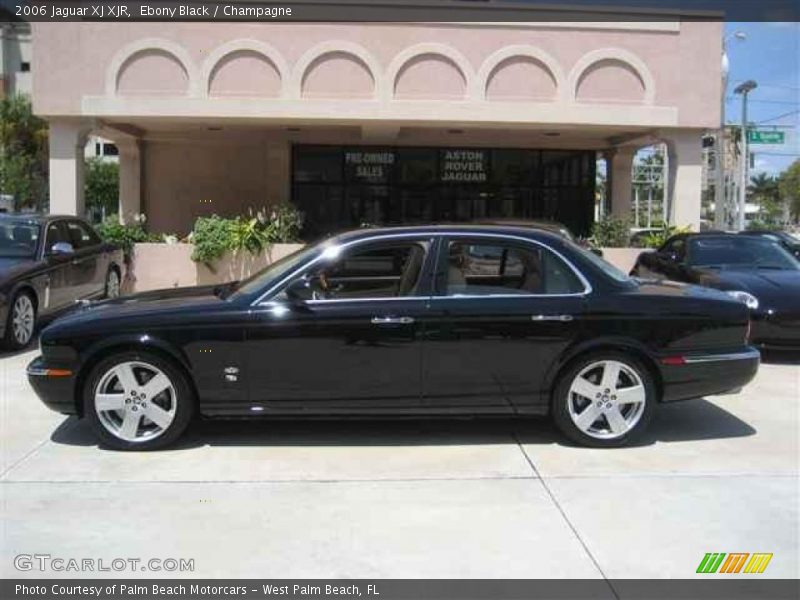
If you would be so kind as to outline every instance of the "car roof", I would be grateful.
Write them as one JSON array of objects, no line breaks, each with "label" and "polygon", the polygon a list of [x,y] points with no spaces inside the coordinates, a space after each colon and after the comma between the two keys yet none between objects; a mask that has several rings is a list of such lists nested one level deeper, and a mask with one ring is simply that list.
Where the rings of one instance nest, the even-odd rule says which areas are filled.
[{"label": "car roof", "polygon": [[444,235],[448,233],[467,234],[491,234],[524,237],[531,239],[541,238],[551,241],[564,241],[563,236],[550,230],[528,226],[518,225],[462,224],[436,224],[432,225],[384,227],[366,228],[344,232],[329,238],[341,242],[346,242],[378,236],[427,234],[436,235]]},{"label": "car roof", "polygon": [[47,214],[37,213],[0,213],[0,219],[4,219],[21,222],[32,222],[40,224],[54,220],[65,219],[73,219],[84,220],[79,217],[72,215]]}]

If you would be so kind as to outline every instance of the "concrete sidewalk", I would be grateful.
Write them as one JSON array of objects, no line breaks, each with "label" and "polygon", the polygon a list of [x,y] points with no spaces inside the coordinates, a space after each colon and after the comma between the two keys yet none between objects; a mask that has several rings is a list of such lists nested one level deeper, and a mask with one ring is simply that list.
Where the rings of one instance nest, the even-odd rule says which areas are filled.
[{"label": "concrete sidewalk", "polygon": [[[199,423],[176,448],[156,453],[119,453],[98,449],[85,423],[49,412],[32,393],[23,374],[33,352],[0,358],[0,484],[2,523],[0,577],[60,576],[64,573],[14,570],[14,555],[45,553],[64,558],[194,558],[194,573],[147,573],[146,577],[194,577],[569,578],[692,577],[705,552],[771,552],[775,555],[762,577],[799,577],[800,365],[764,364],[757,380],[741,394],[661,407],[648,435],[637,447],[603,451],[568,447],[546,420]],[[98,575],[69,572],[70,577]]]}]

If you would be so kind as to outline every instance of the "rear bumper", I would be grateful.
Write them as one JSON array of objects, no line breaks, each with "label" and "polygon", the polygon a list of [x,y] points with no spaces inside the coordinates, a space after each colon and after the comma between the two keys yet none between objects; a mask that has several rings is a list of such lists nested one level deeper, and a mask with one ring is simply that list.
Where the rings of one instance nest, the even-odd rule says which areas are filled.
[{"label": "rear bumper", "polygon": [[663,401],[667,402],[697,398],[709,395],[714,395],[734,392],[746,385],[755,377],[760,361],[760,352],[751,346],[747,348],[728,353],[687,354],[683,356],[684,364],[660,364],[663,384]]},{"label": "rear bumper", "polygon": [[28,381],[37,395],[47,407],[59,413],[71,415],[78,414],[77,405],[75,401],[75,382],[76,374],[72,371],[70,375],[62,375],[54,376],[50,374],[44,363],[43,357],[39,356],[30,363],[27,368]]}]

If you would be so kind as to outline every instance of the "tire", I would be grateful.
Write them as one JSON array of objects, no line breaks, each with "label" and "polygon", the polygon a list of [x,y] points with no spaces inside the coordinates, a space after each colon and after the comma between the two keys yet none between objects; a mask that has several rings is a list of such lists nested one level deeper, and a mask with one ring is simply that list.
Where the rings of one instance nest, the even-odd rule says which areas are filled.
[{"label": "tire", "polygon": [[13,300],[9,305],[3,342],[6,348],[12,350],[19,350],[26,347],[33,338],[36,326],[36,305],[33,295],[27,291],[20,291],[14,295]]},{"label": "tire", "polygon": [[170,361],[150,352],[127,351],[114,354],[95,365],[86,380],[83,391],[83,412],[102,446],[117,450],[153,450],[168,446],[180,437],[187,427],[195,413],[196,401],[193,390],[184,372]]},{"label": "tire", "polygon": [[120,297],[120,290],[121,282],[119,272],[114,267],[110,267],[107,273],[105,284],[105,298],[110,299]]},{"label": "tire", "polygon": [[[657,390],[651,374],[641,361],[627,353],[608,351],[589,354],[580,358],[566,369],[557,383],[552,398],[552,416],[557,427],[565,436],[578,445],[593,447],[619,447],[630,443],[645,431],[654,414],[657,397]],[[615,369],[619,370],[614,384],[610,383],[614,378]]]}]

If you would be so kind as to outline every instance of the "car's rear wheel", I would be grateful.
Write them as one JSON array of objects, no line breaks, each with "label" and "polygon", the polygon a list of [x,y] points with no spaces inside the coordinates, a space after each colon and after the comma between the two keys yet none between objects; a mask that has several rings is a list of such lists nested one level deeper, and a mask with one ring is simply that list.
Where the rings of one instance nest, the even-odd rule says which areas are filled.
[{"label": "car's rear wheel", "polygon": [[33,337],[36,325],[36,307],[30,292],[22,291],[15,295],[10,305],[5,329],[4,344],[8,349],[15,350],[22,349],[28,345]]},{"label": "car's rear wheel", "polygon": [[105,297],[111,299],[116,298],[120,296],[121,283],[119,274],[115,268],[110,268],[107,274],[105,286]]},{"label": "car's rear wheel", "polygon": [[556,387],[553,397],[552,415],[558,428],[571,440],[581,445],[597,447],[615,447],[625,445],[644,431],[652,418],[656,400],[656,389],[650,372],[639,360],[623,353],[605,352],[590,355],[578,360],[563,374]]},{"label": "car's rear wheel", "polygon": [[123,352],[99,362],[93,369],[87,380],[84,391],[84,414],[103,445],[117,450],[147,450],[161,448],[175,441],[187,427],[195,410],[195,400],[193,392],[184,373],[170,362],[157,355],[144,352]]}]

